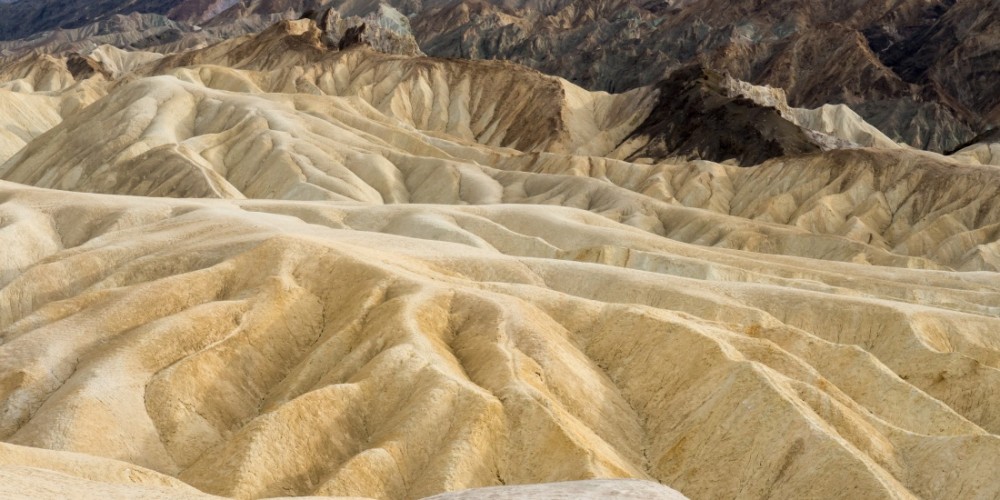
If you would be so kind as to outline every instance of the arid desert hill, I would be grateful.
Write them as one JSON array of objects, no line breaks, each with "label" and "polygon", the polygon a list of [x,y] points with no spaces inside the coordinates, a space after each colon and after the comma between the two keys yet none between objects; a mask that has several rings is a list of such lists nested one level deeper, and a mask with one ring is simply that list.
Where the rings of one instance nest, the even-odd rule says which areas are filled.
[{"label": "arid desert hill", "polygon": [[[101,48],[75,73],[69,56],[19,60],[0,69],[0,141],[0,474],[1,492],[40,497],[92,491],[105,498],[346,496],[395,499],[420,498],[463,489],[596,479],[637,479],[660,483],[690,498],[996,498],[1000,493],[993,460],[1000,451],[1000,172],[990,161],[995,139],[988,135],[949,156],[899,146],[844,107],[792,108],[778,89],[754,86],[694,67],[659,83],[619,94],[597,93],[514,64],[380,53],[364,43],[329,45],[329,26],[305,19],[280,23],[264,32],[166,56]],[[776,130],[793,135],[803,151],[776,149],[765,139]],[[675,143],[685,124],[667,112],[683,108],[701,128]],[[654,486],[626,481],[608,486],[622,495]],[[673,102],[663,88],[685,88],[684,102]],[[562,485],[564,498],[583,485]]]},{"label": "arid desert hill", "polygon": [[[321,21],[331,11],[337,19],[363,19],[367,27],[402,33],[408,50],[443,57],[508,60],[562,77],[587,89],[619,92],[653,84],[679,68],[696,63],[746,81],[784,88],[794,106],[812,108],[828,104],[848,106],[894,140],[927,150],[947,151],[1000,124],[1000,88],[995,84],[1000,67],[1000,4],[994,0],[769,0],[380,0],[20,0],[0,2],[0,61],[34,51],[48,54],[85,53],[104,43],[127,49],[166,53],[202,47],[237,36],[259,32],[275,22],[312,16]],[[389,23],[374,21],[372,17],[391,9]]]}]

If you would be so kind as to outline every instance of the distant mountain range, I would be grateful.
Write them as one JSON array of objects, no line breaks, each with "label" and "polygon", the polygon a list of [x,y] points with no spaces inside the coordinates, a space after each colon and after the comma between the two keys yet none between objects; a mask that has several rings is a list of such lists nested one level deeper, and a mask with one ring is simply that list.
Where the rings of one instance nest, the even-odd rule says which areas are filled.
[{"label": "distant mountain range", "polygon": [[[815,107],[830,103],[845,103],[896,141],[935,151],[949,150],[1000,123],[1000,3],[993,0],[852,0],[841,2],[782,0],[763,3],[755,0],[516,0],[385,0],[410,18],[416,40],[425,53],[435,56],[510,60],[568,80],[592,90],[621,91],[657,82],[671,71],[695,62],[738,79],[783,88],[792,106]],[[101,43],[165,52],[181,50],[264,29],[278,19],[299,17],[307,12],[333,8],[344,15],[364,15],[378,8],[379,2],[352,0],[184,0],[88,1],[24,0],[0,5],[0,49],[9,56],[31,49],[84,51]],[[127,20],[112,21],[120,15],[133,15]]]}]

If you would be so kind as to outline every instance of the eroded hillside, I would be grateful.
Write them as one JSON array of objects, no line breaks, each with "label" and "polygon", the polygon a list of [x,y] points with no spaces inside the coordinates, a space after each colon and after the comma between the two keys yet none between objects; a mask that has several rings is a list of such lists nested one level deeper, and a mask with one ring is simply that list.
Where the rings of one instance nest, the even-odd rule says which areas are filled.
[{"label": "eroded hillside", "polygon": [[[657,481],[691,498],[993,498],[1000,495],[992,460],[1000,451],[1000,242],[1000,172],[991,162],[996,140],[985,135],[949,157],[899,146],[844,107],[791,108],[781,92],[701,72],[619,94],[598,93],[508,62],[469,61],[380,53],[363,44],[331,46],[328,27],[308,19],[283,22],[265,32],[167,56],[105,48],[87,56],[92,72],[73,72],[67,56],[3,66],[0,206],[0,474],[29,492],[103,491],[108,496],[257,498],[302,495],[416,498],[469,488],[605,478]],[[688,109],[705,126],[675,145],[686,124],[665,110]],[[788,151],[767,143],[776,131],[810,147]],[[667,84],[688,89],[684,102],[671,102]],[[705,137],[721,131],[727,145]]]}]

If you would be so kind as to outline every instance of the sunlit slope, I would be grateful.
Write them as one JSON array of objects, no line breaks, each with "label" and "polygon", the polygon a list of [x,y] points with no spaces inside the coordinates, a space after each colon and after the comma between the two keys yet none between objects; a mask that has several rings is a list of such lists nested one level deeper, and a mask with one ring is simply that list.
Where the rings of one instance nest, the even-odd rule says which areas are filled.
[{"label": "sunlit slope", "polygon": [[0,427],[5,442],[110,457],[173,475],[206,492],[241,497],[306,494],[414,497],[468,487],[604,477],[653,478],[692,497],[824,494],[850,486],[854,495],[873,497],[996,495],[989,458],[1000,451],[996,402],[1000,293],[991,274],[962,274],[830,263],[818,271],[813,261],[697,247],[665,240],[582,211],[566,208],[371,206],[283,202],[167,201],[41,191],[3,184],[4,246],[8,249],[0,299],[12,312],[0,322],[5,412]]},{"label": "sunlit slope", "polygon": [[[672,239],[699,244],[825,259],[910,267],[943,267],[968,270],[1000,267],[998,171],[988,166],[959,164],[939,155],[901,149],[844,150],[773,160],[749,169],[702,162],[647,165],[596,157],[492,147],[446,134],[447,126],[434,133],[378,111],[364,98],[288,93],[237,92],[206,87],[198,77],[248,77],[244,71],[203,68],[196,73],[148,77],[120,85],[95,104],[75,114],[22,149],[0,168],[0,178],[35,186],[79,191],[150,196],[352,201],[375,204],[396,203],[478,204],[515,203],[562,205],[585,209]],[[507,101],[497,101],[494,106],[511,106]]]},{"label": "sunlit slope", "polygon": [[[302,495],[416,498],[469,488],[606,478],[659,481],[691,498],[996,498],[1000,491],[992,466],[1000,447],[1000,291],[1000,172],[989,162],[994,141],[983,140],[950,157],[899,147],[844,108],[790,109],[778,90],[729,82],[731,96],[705,71],[689,83],[720,106],[693,104],[709,131],[748,109],[814,142],[814,153],[773,157],[754,166],[655,157],[617,159],[641,123],[651,123],[652,137],[683,122],[656,114],[672,104],[655,86],[617,95],[598,93],[507,63],[385,55],[360,46],[333,51],[310,20],[281,23],[259,35],[164,57],[99,48],[86,57],[23,59],[0,71],[0,282],[0,494],[66,495],[82,490],[106,497],[173,498],[200,494],[251,498]],[[753,153],[762,134],[725,150]]]}]

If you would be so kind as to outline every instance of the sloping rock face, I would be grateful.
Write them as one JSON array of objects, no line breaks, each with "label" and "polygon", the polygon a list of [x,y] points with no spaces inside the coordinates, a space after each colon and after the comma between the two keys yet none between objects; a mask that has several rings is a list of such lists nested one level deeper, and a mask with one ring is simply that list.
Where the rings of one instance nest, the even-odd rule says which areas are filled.
[{"label": "sloping rock face", "polygon": [[385,5],[380,5],[378,9],[362,17],[354,16],[344,19],[335,9],[325,9],[322,14],[312,14],[318,22],[319,27],[324,33],[324,40],[331,48],[335,47],[341,50],[363,44],[383,53],[406,55],[410,56],[423,55],[413,35],[408,18],[396,10]]},{"label": "sloping rock face", "polygon": [[[509,62],[456,60],[382,53],[363,43],[335,51],[313,19],[285,20],[259,34],[165,56],[100,48],[87,57],[105,71],[75,77],[66,57],[21,58],[0,71],[0,247],[0,496],[175,498],[258,498],[305,495],[408,499],[478,488],[598,479],[655,481],[691,498],[997,498],[1000,494],[994,459],[1000,452],[1000,171],[961,152],[948,156],[888,144],[840,107],[801,110],[782,104],[782,94],[703,71],[673,81],[701,132],[687,135],[685,144],[712,145],[716,129],[751,109],[767,121],[743,133],[740,155],[765,150],[764,138],[784,140],[810,120],[851,147],[781,155],[748,167],[698,160],[615,157],[648,120],[668,120],[664,88],[652,85],[617,94],[593,91]],[[552,496],[580,489],[566,484],[528,488]],[[603,482],[622,496],[634,490]]]},{"label": "sloping rock face", "polygon": [[1000,166],[1000,129],[993,129],[978,136],[967,143],[960,146],[952,153],[953,157],[962,159],[964,161],[989,165]]},{"label": "sloping rock face", "polygon": [[295,11],[281,13],[240,16],[226,22],[220,21],[210,26],[201,26],[187,22],[176,21],[159,14],[137,13],[126,15],[115,15],[104,21],[94,22],[78,28],[60,29],[38,33],[28,38],[5,41],[0,41],[0,60],[12,60],[39,52],[56,55],[71,53],[86,53],[99,46],[108,45],[129,50],[156,51],[167,53],[202,47],[230,38],[260,32],[279,20],[298,17]]},{"label": "sloping rock face", "polygon": [[630,481],[595,480],[524,486],[500,487],[468,490],[463,492],[443,494],[431,497],[427,500],[462,500],[491,499],[500,500],[533,498],[537,499],[558,500],[619,498],[625,500],[686,500],[684,496],[670,489],[652,482]]},{"label": "sloping rock face", "polygon": [[[648,162],[671,158],[731,161],[747,167],[782,155],[852,147],[896,145],[847,110],[808,110],[788,107],[783,92],[753,86],[696,66],[679,71],[657,85],[615,95],[588,92],[570,83],[516,65],[395,56],[419,52],[405,22],[396,11],[386,7],[376,15],[343,19],[334,10],[310,14],[319,24],[307,19],[283,22],[257,36],[237,38],[206,48],[163,57],[148,53],[124,53],[107,48],[96,49],[91,57],[72,55],[64,62],[73,82],[80,77],[70,70],[78,65],[106,78],[130,70],[147,75],[170,73],[183,66],[206,65],[270,72],[272,80],[249,79],[240,87],[275,92],[291,87],[322,95],[357,91],[382,111],[425,128],[430,127],[490,145],[511,147],[528,152],[552,152],[595,155]],[[353,68],[367,75],[332,84],[314,74],[328,72],[334,68]],[[446,116],[436,117],[430,93],[438,93],[451,102]],[[98,148],[92,161],[104,164],[107,152]],[[289,71],[297,65],[313,68],[306,76]],[[11,75],[24,71],[21,64],[8,64]],[[363,52],[352,54],[350,49],[363,46]],[[219,83],[223,91],[235,82]],[[31,68],[31,58],[20,62]],[[504,94],[512,100],[497,99]]]},{"label": "sloping rock face", "polygon": [[40,0],[42,1],[19,1],[0,4],[0,40],[14,40],[29,37],[34,34],[59,28],[70,29],[109,19],[116,15],[125,15],[135,13],[165,14],[176,1],[170,0],[146,0],[125,3],[113,0],[77,1]]},{"label": "sloping rock face", "polygon": [[[322,6],[322,1],[232,3],[224,2],[207,6],[181,4],[172,9],[167,15],[134,12],[128,15],[112,14],[105,20],[94,22],[78,27],[38,33],[28,38],[0,41],[0,62],[29,57],[38,52],[54,55],[86,54],[104,45],[136,51],[153,51],[163,53],[182,52],[215,44],[225,40],[258,33],[272,26],[276,21],[310,18],[317,22],[324,33],[326,43],[330,48],[348,47],[362,43],[382,52],[409,55],[422,55],[421,51],[412,33],[408,18],[388,5],[381,5],[362,16],[343,17],[336,10]],[[351,40],[342,41],[349,30],[353,33]],[[194,24],[199,18],[207,21],[204,25]],[[214,14],[208,14],[228,5],[226,9]],[[204,12],[202,16],[194,15],[194,11]]]},{"label": "sloping rock face", "polygon": [[646,120],[627,139],[618,152],[619,156],[629,159],[678,157],[684,159],[701,159],[719,162],[731,160],[746,166],[755,165],[774,157],[815,152],[823,149],[822,143],[810,136],[808,132],[785,118],[779,110],[740,96],[729,97],[722,75],[698,66],[693,66],[676,71],[655,87],[659,95],[659,101]]},{"label": "sloping rock face", "polygon": [[[368,43],[383,43],[379,49],[414,55],[421,50],[434,56],[510,60],[565,78],[585,88],[617,92],[655,83],[677,68],[696,63],[748,82],[786,89],[792,106],[812,108],[828,104],[846,104],[893,140],[926,150],[947,151],[1000,122],[1000,95],[994,82],[1000,66],[1000,7],[994,0],[889,0],[841,2],[836,4],[815,0],[787,0],[768,2],[717,0],[677,1],[612,0],[503,2],[483,0],[386,0],[384,4],[351,0],[258,0],[237,2],[230,0],[184,0],[131,2],[124,6],[117,2],[57,2],[47,1],[0,4],[0,40],[0,53],[16,55],[32,48],[81,52],[100,44],[167,52],[211,44],[227,38],[258,32],[276,21],[335,8],[340,18],[378,16],[365,23]],[[419,49],[404,36],[393,41],[406,23],[412,23]],[[406,15],[378,15],[390,5]]]},{"label": "sloping rock face", "polygon": [[938,151],[950,149],[996,121],[1000,99],[993,77],[1000,69],[1000,5],[990,0],[887,1],[821,2],[793,0],[766,2],[707,0],[676,2],[651,2],[620,0],[503,3],[480,1],[425,2],[420,10],[406,2],[396,2],[404,12],[415,12],[415,29],[424,51],[436,55],[509,59],[566,78],[585,87],[615,91],[652,83],[674,68],[696,61],[749,82],[786,88],[793,106],[814,107],[830,103],[846,103],[895,140]]}]

